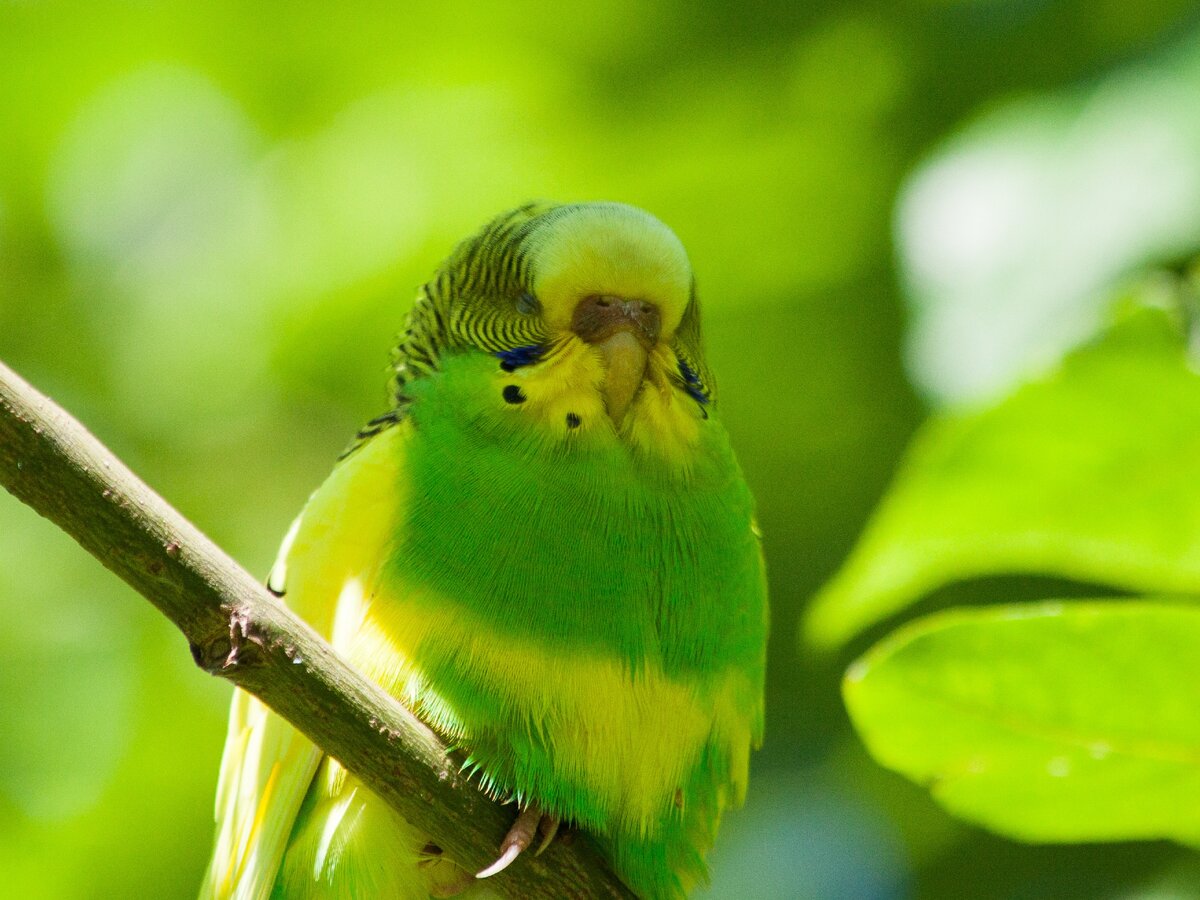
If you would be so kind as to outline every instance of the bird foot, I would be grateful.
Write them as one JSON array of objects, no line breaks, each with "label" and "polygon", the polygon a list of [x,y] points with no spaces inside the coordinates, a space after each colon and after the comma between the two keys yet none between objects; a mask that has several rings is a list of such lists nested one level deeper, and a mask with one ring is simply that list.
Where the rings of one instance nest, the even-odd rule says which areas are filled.
[{"label": "bird foot", "polygon": [[540,833],[542,838],[534,855],[540,855],[550,844],[559,830],[560,820],[556,817],[543,814],[537,806],[531,805],[519,813],[516,820],[501,843],[499,857],[491,865],[477,873],[475,877],[480,879],[490,877],[504,870],[525,850],[531,845],[535,837]]}]

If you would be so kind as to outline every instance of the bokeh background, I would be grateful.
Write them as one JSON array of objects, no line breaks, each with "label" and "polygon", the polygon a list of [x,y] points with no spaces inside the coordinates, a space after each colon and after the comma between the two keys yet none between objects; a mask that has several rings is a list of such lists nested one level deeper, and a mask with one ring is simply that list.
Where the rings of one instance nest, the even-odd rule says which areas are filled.
[{"label": "bokeh background", "polygon": [[[76,414],[144,478],[253,572],[264,574],[287,524],[358,426],[385,408],[386,354],[418,285],[453,243],[494,213],[531,197],[621,200],[646,207],[673,226],[690,249],[705,301],[707,334],[725,419],[760,505],[774,608],[766,747],[756,756],[749,805],[726,820],[708,896],[723,898],[1200,898],[1195,859],[1167,843],[1066,848],[1024,847],[951,820],[917,788],[873,765],[847,727],[837,680],[857,646],[837,656],[806,650],[797,637],[803,607],[848,552],[914,430],[932,408],[983,402],[1093,333],[1116,283],[1141,267],[1186,257],[1200,247],[1200,14],[1178,0],[907,0],[895,3],[607,3],[275,4],[218,3],[0,3],[0,357]],[[193,897],[210,845],[212,801],[230,688],[194,669],[183,639],[154,610],[48,524],[3,494],[0,516],[0,895],[31,898]],[[1040,587],[1009,580],[1005,600]]]}]

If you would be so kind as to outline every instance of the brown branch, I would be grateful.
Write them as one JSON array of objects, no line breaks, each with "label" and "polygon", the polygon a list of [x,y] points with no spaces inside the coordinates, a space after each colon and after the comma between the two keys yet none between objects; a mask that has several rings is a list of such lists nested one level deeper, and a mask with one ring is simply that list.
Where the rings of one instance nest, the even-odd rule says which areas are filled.
[{"label": "brown branch", "polygon": [[[148,599],[182,631],[199,666],[251,692],[292,723],[458,861],[476,871],[491,862],[515,812],[491,802],[460,771],[460,763],[432,731],[383,690],[353,669],[321,638],[132,473],[74,419],[0,363],[0,482],[9,492],[63,529],[102,563]],[[555,844],[540,858],[528,853],[489,883],[513,897],[550,898],[632,897],[587,839]]]}]

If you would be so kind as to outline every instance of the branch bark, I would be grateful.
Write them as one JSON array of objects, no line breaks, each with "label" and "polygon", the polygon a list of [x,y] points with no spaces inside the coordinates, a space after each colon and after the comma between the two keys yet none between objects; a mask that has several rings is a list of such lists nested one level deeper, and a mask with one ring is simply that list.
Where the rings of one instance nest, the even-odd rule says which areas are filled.
[{"label": "branch bark", "polygon": [[[321,637],[274,598],[262,586],[140,480],[79,423],[0,362],[0,482],[12,494],[68,533],[99,561],[148,599],[181,630],[199,667],[253,693],[297,727],[459,862],[477,870],[491,862],[515,812],[488,800],[460,771],[461,763],[429,728],[378,686],[349,667]],[[492,887],[516,898],[627,898],[633,896],[611,872],[591,842],[583,838],[568,846],[559,841],[540,857],[525,853],[508,871],[489,880]]]}]

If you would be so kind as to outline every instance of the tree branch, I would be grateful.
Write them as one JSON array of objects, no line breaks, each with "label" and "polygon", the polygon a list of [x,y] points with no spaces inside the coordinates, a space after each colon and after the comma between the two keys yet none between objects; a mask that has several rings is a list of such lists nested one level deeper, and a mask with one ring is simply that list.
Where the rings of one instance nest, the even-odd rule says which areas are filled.
[{"label": "tree branch", "polygon": [[[0,363],[0,482],[10,493],[59,526],[166,615],[184,633],[198,666],[252,693],[293,724],[459,862],[478,871],[492,860],[515,813],[488,800],[460,771],[461,764],[432,731],[383,690],[347,665],[321,637],[271,596],[255,580],[133,474],[74,419]],[[567,845],[557,841],[541,858],[527,852],[507,871],[489,883],[513,898],[632,897],[586,838]]]}]

